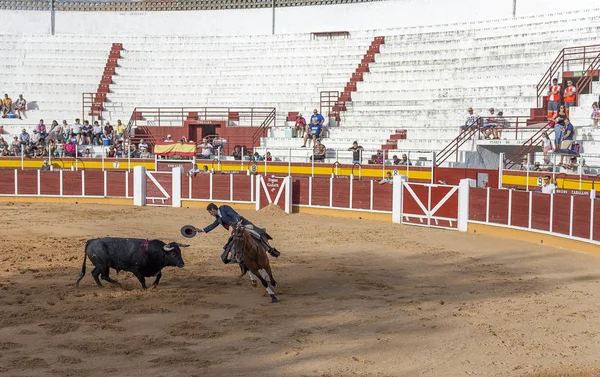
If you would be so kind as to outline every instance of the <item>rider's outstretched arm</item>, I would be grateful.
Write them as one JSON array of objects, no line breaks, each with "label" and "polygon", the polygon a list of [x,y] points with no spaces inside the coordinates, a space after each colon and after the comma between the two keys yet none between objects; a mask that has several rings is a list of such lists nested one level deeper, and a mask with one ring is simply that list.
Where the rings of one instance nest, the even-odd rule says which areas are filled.
[{"label": "rider's outstretched arm", "polygon": [[201,229],[200,231],[206,233],[210,232],[211,231],[220,225],[218,220],[215,220],[214,222],[206,227]]}]

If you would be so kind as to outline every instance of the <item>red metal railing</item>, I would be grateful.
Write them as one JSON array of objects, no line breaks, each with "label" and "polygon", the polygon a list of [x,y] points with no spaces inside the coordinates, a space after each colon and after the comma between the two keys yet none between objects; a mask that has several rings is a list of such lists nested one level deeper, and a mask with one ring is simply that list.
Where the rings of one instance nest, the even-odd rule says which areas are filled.
[{"label": "red metal railing", "polygon": [[81,120],[89,120],[92,125],[94,124],[94,121],[98,120],[102,123],[102,111],[103,109],[102,104],[105,97],[96,93],[82,93],[82,116]]},{"label": "red metal railing", "polygon": [[[541,106],[540,100],[548,90],[552,79],[560,72],[561,74],[565,69],[565,62],[581,64],[582,71],[586,71],[586,76],[589,71],[592,64],[591,63],[597,60],[600,54],[600,45],[596,44],[597,45],[591,45],[565,48],[560,51],[558,55],[545,73],[536,87],[536,91],[537,107],[540,108]],[[584,89],[578,83],[577,88],[578,95]]]},{"label": "red metal railing", "polygon": [[[136,107],[133,111],[127,126],[127,135],[132,138],[131,131],[134,127],[142,129],[151,127],[172,126],[183,126],[186,121],[209,122],[213,121],[226,122],[226,126],[253,127],[257,127],[253,135],[253,144],[256,145],[260,142],[260,138],[266,136],[269,128],[275,126],[276,118],[276,109],[271,107]],[[145,132],[148,136],[148,142],[152,144],[156,141],[151,136],[151,132]]]},{"label": "red metal railing", "polygon": [[[334,106],[337,104],[339,96],[339,91],[320,91],[320,114],[326,114],[328,117]],[[324,111],[325,108],[325,113]]]},{"label": "red metal railing", "polygon": [[521,158],[523,155],[531,153],[534,148],[539,145],[542,141],[542,134],[547,131],[549,135],[554,132],[553,122],[549,122],[540,128],[524,143],[520,146],[504,159],[504,164],[506,169],[511,169],[522,160]]}]

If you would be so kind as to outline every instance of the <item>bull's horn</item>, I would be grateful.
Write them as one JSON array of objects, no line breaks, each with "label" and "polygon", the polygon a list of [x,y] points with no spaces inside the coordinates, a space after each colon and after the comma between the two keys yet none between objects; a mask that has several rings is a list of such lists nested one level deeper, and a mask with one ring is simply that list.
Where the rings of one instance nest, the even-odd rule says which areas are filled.
[{"label": "bull's horn", "polygon": [[180,247],[186,248],[190,246],[189,244],[184,244],[178,243],[176,244]]},{"label": "bull's horn", "polygon": [[173,250],[174,248],[175,247],[171,247],[168,245],[164,245],[163,248],[163,250],[168,252]]}]

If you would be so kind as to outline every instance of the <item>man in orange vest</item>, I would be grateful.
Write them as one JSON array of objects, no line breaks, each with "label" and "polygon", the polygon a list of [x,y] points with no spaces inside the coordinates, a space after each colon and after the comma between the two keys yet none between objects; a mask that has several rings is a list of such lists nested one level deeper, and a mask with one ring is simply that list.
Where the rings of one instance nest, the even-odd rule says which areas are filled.
[{"label": "man in orange vest", "polygon": [[576,89],[573,85],[572,81],[568,79],[567,83],[567,87],[564,92],[564,104],[566,111],[567,116],[569,116],[569,109],[571,106],[575,106],[575,103]]},{"label": "man in orange vest", "polygon": [[553,119],[557,116],[560,103],[560,95],[561,89],[559,84],[558,86],[558,79],[554,78],[548,92],[548,110],[547,115],[549,119]]}]

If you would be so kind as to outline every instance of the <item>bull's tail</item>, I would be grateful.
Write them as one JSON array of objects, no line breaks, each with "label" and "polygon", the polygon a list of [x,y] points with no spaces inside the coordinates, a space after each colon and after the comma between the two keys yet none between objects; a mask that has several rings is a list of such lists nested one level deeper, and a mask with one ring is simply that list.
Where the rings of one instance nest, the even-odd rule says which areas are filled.
[{"label": "bull's tail", "polygon": [[77,281],[76,283],[76,287],[79,287],[79,283],[83,278],[84,277],[86,272],[87,252],[87,248],[91,240],[88,240],[85,245],[84,250],[84,258],[83,262],[80,276]]}]

